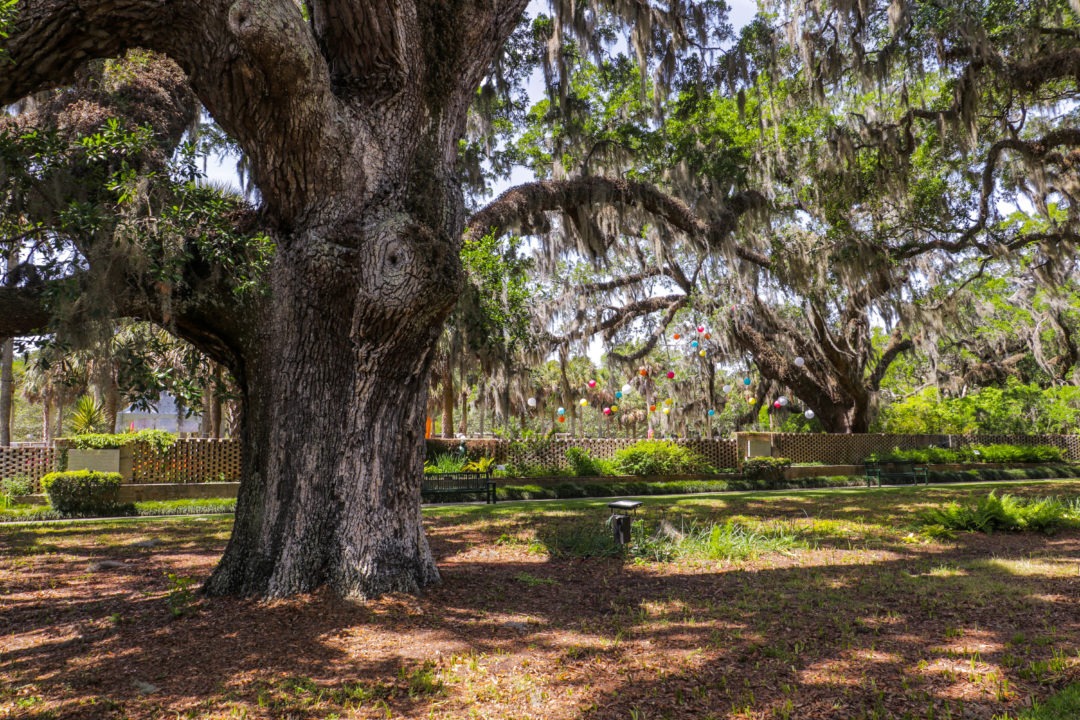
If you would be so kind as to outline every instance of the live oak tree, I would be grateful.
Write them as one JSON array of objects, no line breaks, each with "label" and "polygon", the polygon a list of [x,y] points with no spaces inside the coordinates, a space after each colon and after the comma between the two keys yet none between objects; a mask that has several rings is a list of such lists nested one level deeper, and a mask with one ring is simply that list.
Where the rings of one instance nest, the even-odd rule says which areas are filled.
[{"label": "live oak tree", "polygon": [[[420,524],[418,489],[428,376],[440,327],[463,285],[458,252],[466,222],[461,155],[471,105],[507,76],[506,45],[523,15],[525,0],[413,0],[399,4],[352,0],[193,2],[27,0],[21,3],[0,49],[9,58],[0,82],[0,100],[7,102],[72,81],[91,59],[117,57],[131,47],[148,48],[175,60],[197,98],[243,150],[261,201],[257,213],[234,212],[238,233],[219,227],[204,233],[190,215],[191,232],[169,232],[167,242],[143,249],[167,263],[130,263],[104,250],[125,224],[82,228],[84,264],[69,269],[80,288],[112,287],[114,313],[156,320],[228,368],[237,381],[243,407],[244,470],[233,537],[206,588],[209,592],[282,596],[327,585],[342,595],[367,596],[394,590],[415,591],[439,577]],[[1049,18],[1042,46],[1010,35],[1007,56],[996,55],[978,21],[988,16],[977,4],[939,19],[929,5],[897,3],[896,23],[883,4],[799,4],[787,10],[798,54],[782,46],[782,34],[762,23],[748,61],[719,50],[727,37],[722,2],[656,5],[617,0],[610,3],[557,3],[555,15],[532,28],[554,52],[543,59],[558,111],[565,114],[570,93],[561,47],[603,55],[611,38],[625,29],[637,63],[661,89],[729,75],[737,93],[796,56],[803,59],[811,92],[847,73],[878,68],[878,78],[923,58],[936,40],[945,46],[939,61],[958,91],[917,98],[909,121],[931,130],[942,123],[969,127],[1003,78],[1022,101],[1075,76],[1075,36],[1059,14]],[[638,226],[646,215],[701,250],[723,250],[742,216],[775,203],[765,187],[736,187],[723,178],[688,203],[639,180],[580,175],[560,177],[514,189],[467,220],[472,234],[552,227],[549,213],[583,251],[602,256],[620,239],[603,207]],[[883,263],[912,243],[959,251],[995,249],[992,190],[981,184],[976,217],[936,237],[903,238],[878,257]],[[1066,134],[1029,135],[1027,124],[1017,136],[981,150],[993,178],[1000,158],[1013,153],[1049,169],[1044,178],[1067,177],[1072,168],[1061,151],[1074,141]],[[27,334],[46,325],[58,277],[2,292],[0,335]],[[904,159],[907,116],[871,118],[870,140]],[[248,254],[253,266],[270,244],[273,258],[254,291],[235,278],[234,254]],[[841,170],[858,169],[850,133],[837,136]],[[121,195],[142,196],[138,176],[109,170]],[[132,210],[137,238],[163,238],[140,211]],[[726,252],[760,257],[764,233]],[[956,23],[974,28],[950,35]],[[1055,223],[1043,235],[1061,237]]]},{"label": "live oak tree", "polygon": [[[177,233],[167,273],[116,260],[107,267],[92,260],[71,270],[77,283],[103,272],[121,296],[111,302],[113,312],[156,320],[228,368],[238,384],[243,407],[244,469],[234,531],[224,556],[205,586],[208,592],[283,596],[327,585],[341,595],[368,596],[390,591],[415,591],[439,578],[420,524],[418,488],[428,374],[439,329],[463,284],[458,252],[466,219],[457,159],[469,109],[482,82],[498,75],[496,61],[522,15],[526,0],[444,2],[423,0],[394,4],[350,0],[253,2],[71,3],[64,0],[22,1],[0,49],[9,58],[0,82],[0,100],[7,102],[72,81],[91,59],[117,57],[135,46],[163,54],[178,63],[199,100],[244,152],[261,201],[257,216],[237,219],[273,242],[273,257],[262,292],[240,293],[229,273],[229,248]],[[619,2],[611,8],[637,20],[635,40],[642,58],[668,52],[672,63],[687,43],[687,34],[706,19],[698,7],[647,8]],[[3,292],[0,334],[27,334],[46,326],[53,282]],[[568,38],[589,25],[598,8],[559,7],[556,35]],[[80,248],[93,256],[95,242]]]}]

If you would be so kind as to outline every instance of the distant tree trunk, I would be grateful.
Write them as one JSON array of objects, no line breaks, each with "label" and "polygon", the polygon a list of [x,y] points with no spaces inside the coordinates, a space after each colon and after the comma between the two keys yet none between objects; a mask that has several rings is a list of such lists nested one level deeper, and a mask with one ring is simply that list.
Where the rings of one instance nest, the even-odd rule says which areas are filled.
[{"label": "distant tree trunk", "polygon": [[43,441],[47,443],[51,441],[53,436],[52,431],[51,416],[53,405],[53,401],[50,393],[46,390],[43,395],[42,402],[42,435]]},{"label": "distant tree trunk", "polygon": [[213,367],[211,381],[207,383],[203,390],[202,399],[202,406],[203,410],[200,422],[200,436],[212,438],[221,438],[223,401],[217,389],[223,378],[223,368],[215,363]]},{"label": "distant tree trunk", "polygon": [[442,417],[441,422],[442,436],[445,438],[451,438],[454,434],[454,408],[456,397],[454,389],[452,368],[451,363],[447,362],[444,374],[441,381],[442,391]]},{"label": "distant tree trunk", "polygon": [[[14,352],[14,338],[4,338],[0,344],[0,447],[10,447],[14,397],[14,381],[13,374]],[[18,247],[17,243],[7,254],[5,269],[5,284],[11,286],[15,285],[15,275],[14,271],[19,261]]]},{"label": "distant tree trunk", "polygon": [[0,346],[0,446],[7,447],[11,445],[11,433],[14,391],[13,365],[14,359],[14,342],[12,338],[6,338]]}]

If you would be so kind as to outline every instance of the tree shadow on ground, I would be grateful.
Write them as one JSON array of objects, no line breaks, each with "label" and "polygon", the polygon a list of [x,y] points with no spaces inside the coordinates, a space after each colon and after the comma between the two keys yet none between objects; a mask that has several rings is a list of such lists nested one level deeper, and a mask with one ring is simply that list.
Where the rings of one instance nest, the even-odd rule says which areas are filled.
[{"label": "tree shadow on ground", "polygon": [[[633,563],[617,558],[553,558],[534,545],[505,538],[501,524],[432,522],[430,536],[444,582],[421,597],[394,596],[367,603],[348,603],[322,593],[282,602],[178,597],[173,576],[205,577],[222,546],[199,539],[228,525],[156,530],[163,542],[149,549],[126,542],[147,536],[146,526],[109,530],[111,541],[96,546],[92,530],[0,536],[0,629],[2,637],[0,708],[25,718],[290,717],[469,717],[479,708],[486,717],[601,718],[755,718],[990,717],[1074,677],[1079,636],[1077,600],[1080,534],[967,536],[945,545],[844,546],[840,542],[739,562]],[[119,566],[89,573],[86,564],[106,558],[124,562]]]}]

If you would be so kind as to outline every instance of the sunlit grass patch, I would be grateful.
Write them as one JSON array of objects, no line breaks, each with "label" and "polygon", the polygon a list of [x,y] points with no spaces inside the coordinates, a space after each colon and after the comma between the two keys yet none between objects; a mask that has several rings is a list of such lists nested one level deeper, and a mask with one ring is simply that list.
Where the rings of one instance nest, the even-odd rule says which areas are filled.
[{"label": "sunlit grass patch", "polygon": [[993,720],[1074,720],[1080,717],[1080,684],[1073,684],[1043,702],[1034,702],[1031,708],[1021,711],[1016,714],[1007,713],[995,716]]},{"label": "sunlit grass patch", "polygon": [[974,568],[989,570],[1016,576],[1068,577],[1080,575],[1080,564],[1074,561],[1054,560],[1031,558],[1012,559],[1004,558],[993,558],[986,560],[976,560],[971,563]]}]

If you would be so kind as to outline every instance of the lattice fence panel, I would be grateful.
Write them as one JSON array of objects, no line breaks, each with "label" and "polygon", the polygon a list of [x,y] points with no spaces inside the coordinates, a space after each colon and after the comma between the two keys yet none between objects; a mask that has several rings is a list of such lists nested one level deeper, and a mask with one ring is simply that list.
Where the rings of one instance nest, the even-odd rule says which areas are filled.
[{"label": "lattice fence panel", "polygon": [[[463,445],[469,458],[477,458],[482,456],[493,457],[498,464],[508,463],[537,466],[555,469],[570,468],[565,453],[571,446],[585,449],[595,459],[612,459],[618,450],[635,444],[640,440],[617,438],[585,438],[579,439],[560,438],[518,442],[495,439],[473,440],[428,439],[429,454],[443,452],[458,453]],[[710,464],[718,468],[730,468],[738,465],[736,440],[731,439],[709,440],[675,440],[676,444],[687,446],[704,456]]]},{"label": "lattice fence panel", "polygon": [[148,444],[139,443],[132,445],[132,483],[190,483],[224,481],[239,481],[241,472],[241,445],[238,439],[179,439],[162,455],[158,456]]},{"label": "lattice fence panel", "polygon": [[26,477],[38,484],[43,476],[58,469],[58,461],[59,453],[55,448],[45,447],[0,447],[0,479],[19,477]]},{"label": "lattice fence panel", "polygon": [[869,455],[875,452],[887,452],[895,448],[912,449],[934,445],[944,447],[949,445],[949,435],[847,434],[776,433],[772,435],[773,456],[788,458],[797,463],[812,462],[822,462],[828,464],[859,464]]}]

